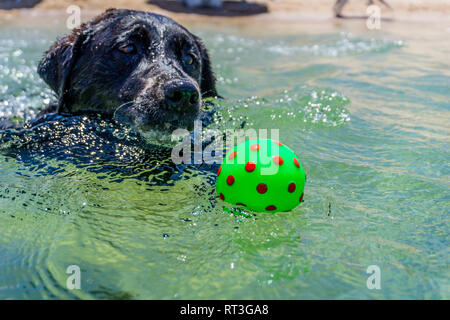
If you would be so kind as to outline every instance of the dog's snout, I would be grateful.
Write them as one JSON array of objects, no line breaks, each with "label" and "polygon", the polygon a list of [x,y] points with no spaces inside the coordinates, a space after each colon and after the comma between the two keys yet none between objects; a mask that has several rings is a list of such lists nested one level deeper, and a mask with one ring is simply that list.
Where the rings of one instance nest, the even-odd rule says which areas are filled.
[{"label": "dog's snout", "polygon": [[189,82],[185,82],[175,81],[176,82],[171,82],[165,85],[164,90],[164,94],[165,100],[168,106],[179,109],[181,111],[186,110],[184,111],[194,110],[198,108],[199,96],[198,90],[195,85]]}]

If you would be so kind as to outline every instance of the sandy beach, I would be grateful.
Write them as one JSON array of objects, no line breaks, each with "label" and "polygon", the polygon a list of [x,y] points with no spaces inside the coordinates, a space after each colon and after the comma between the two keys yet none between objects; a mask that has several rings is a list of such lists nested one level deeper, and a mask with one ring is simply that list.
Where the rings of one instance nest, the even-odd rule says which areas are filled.
[{"label": "sandy beach", "polygon": [[[332,8],[336,0],[316,0],[312,1],[304,0],[253,0],[246,3],[239,1],[224,1],[223,9],[188,9],[176,0],[110,0],[106,1],[94,0],[22,0],[18,2],[14,0],[4,0],[0,5],[0,19],[20,16],[35,15],[49,15],[65,13],[66,9],[71,5],[77,5],[85,12],[85,16],[91,16],[110,7],[144,10],[163,14],[179,20],[189,20],[193,19],[197,21],[214,19],[218,21],[242,20],[249,21],[281,20],[285,21],[302,20],[316,21],[334,19]],[[432,22],[450,22],[450,0],[389,0],[392,10],[380,5],[382,18],[397,21]],[[366,0],[350,0],[343,10],[343,14],[349,18],[359,19],[365,16],[367,4]]]}]

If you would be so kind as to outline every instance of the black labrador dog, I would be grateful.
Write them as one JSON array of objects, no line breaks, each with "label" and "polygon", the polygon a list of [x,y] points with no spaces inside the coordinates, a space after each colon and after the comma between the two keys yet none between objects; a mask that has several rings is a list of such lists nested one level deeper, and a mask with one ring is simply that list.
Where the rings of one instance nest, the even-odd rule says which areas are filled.
[{"label": "black labrador dog", "polygon": [[203,97],[216,97],[215,79],[208,54],[200,39],[170,18],[153,13],[121,9],[109,9],[76,29],[69,35],[55,42],[46,53],[38,67],[38,73],[57,95],[58,103],[41,113],[38,117],[50,112],[74,114],[83,114],[96,113],[128,123],[144,134],[149,131],[168,132],[177,128],[191,128],[194,121],[199,116]]}]

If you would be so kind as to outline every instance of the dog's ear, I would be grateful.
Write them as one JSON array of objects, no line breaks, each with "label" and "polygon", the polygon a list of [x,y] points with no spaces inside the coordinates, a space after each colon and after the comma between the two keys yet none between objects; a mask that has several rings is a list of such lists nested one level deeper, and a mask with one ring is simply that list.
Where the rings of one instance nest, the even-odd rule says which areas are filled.
[{"label": "dog's ear", "polygon": [[214,74],[212,70],[210,58],[206,48],[205,47],[199,37],[194,36],[197,45],[201,53],[202,64],[201,81],[200,86],[202,97],[217,97],[216,84],[216,79]]},{"label": "dog's ear", "polygon": [[88,39],[92,26],[96,25],[114,15],[119,10],[113,9],[108,9],[102,14],[94,18],[87,23],[83,23],[79,28],[73,30],[71,34],[56,41],[45,54],[38,66],[38,73],[42,79],[46,82],[57,95],[58,99],[58,106],[56,111],[59,113],[65,111],[70,112],[70,79],[72,70],[76,63],[81,53],[83,44]]},{"label": "dog's ear", "polygon": [[43,80],[50,86],[57,95],[58,99],[58,105],[57,112],[70,111],[70,104],[68,100],[70,95],[69,89],[71,71],[76,62],[81,50],[81,47],[85,37],[83,31],[79,29],[75,29],[72,34],[56,41],[52,46],[45,54],[38,66],[38,73]]}]

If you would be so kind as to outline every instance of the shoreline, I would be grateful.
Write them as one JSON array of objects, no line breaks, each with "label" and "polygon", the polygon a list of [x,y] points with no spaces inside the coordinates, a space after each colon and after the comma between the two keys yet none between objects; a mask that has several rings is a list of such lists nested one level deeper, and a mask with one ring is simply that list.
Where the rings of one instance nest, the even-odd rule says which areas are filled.
[{"label": "shoreline", "polygon": [[[304,0],[251,0],[249,6],[233,2],[220,12],[216,9],[189,10],[177,2],[169,1],[173,5],[162,8],[157,0],[109,0],[101,3],[95,0],[42,0],[30,8],[0,9],[0,19],[11,20],[15,18],[38,17],[50,17],[67,16],[66,10],[71,4],[81,7],[83,22],[110,7],[149,11],[168,16],[179,21],[230,23],[274,22],[279,23],[304,22],[319,22],[327,20],[342,21],[364,21],[366,14],[366,0],[351,0],[342,12],[348,19],[338,19],[334,17],[332,9],[335,0],[316,0],[312,3]],[[397,22],[432,23],[448,23],[450,28],[450,5],[448,0],[398,0],[390,4],[394,7],[393,11],[381,6],[381,18],[390,21]],[[256,11],[260,10],[260,6],[266,6],[267,12],[255,13],[255,6],[258,6]]]}]

